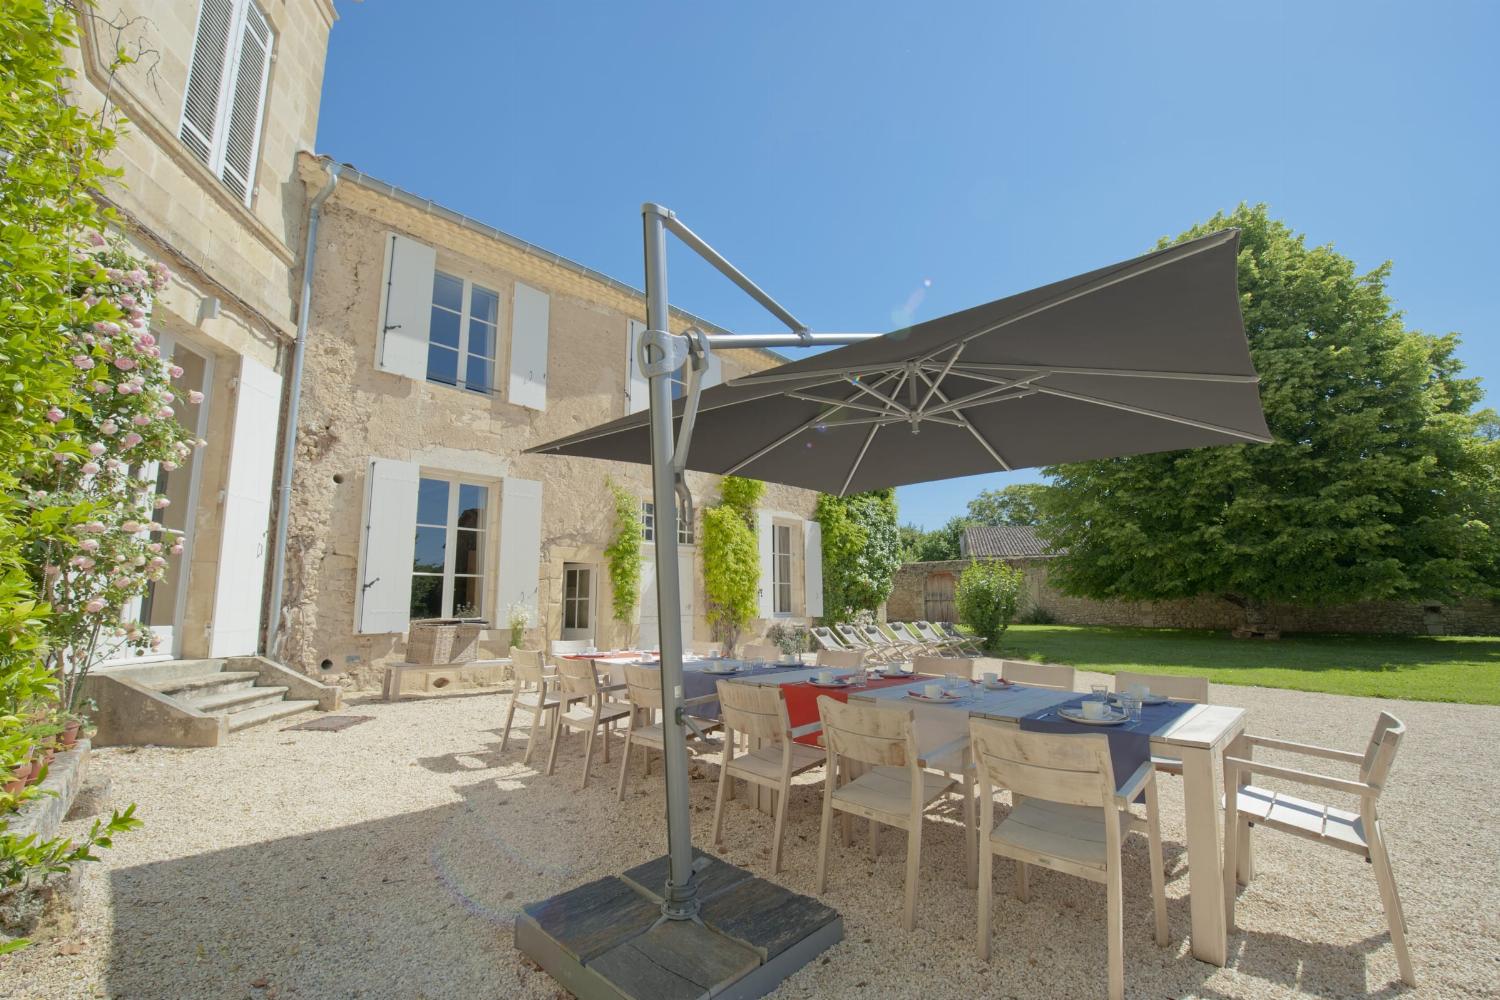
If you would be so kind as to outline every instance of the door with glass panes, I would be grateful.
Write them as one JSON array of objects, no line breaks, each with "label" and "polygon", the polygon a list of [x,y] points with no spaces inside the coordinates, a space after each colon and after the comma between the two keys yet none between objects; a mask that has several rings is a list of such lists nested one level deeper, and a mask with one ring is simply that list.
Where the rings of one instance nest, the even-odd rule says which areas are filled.
[{"label": "door with glass panes", "polygon": [[485,618],[484,564],[487,547],[490,488],[486,485],[425,471],[419,479],[410,615],[412,621],[440,618],[480,619]]},{"label": "door with glass panes", "polygon": [[566,640],[592,640],[595,635],[595,570],[592,565],[565,563],[564,567],[563,616],[561,639]]}]

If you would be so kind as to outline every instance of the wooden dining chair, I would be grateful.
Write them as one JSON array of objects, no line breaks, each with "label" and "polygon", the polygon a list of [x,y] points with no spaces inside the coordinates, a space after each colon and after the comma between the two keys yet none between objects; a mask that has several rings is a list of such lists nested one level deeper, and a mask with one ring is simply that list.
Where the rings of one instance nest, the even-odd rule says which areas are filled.
[{"label": "wooden dining chair", "polygon": [[863,667],[865,659],[865,652],[861,650],[834,650],[822,649],[817,654],[815,664],[820,667],[829,667],[850,669]]},{"label": "wooden dining chair", "polygon": [[694,640],[686,643],[686,651],[700,656],[709,657],[722,654],[723,642]]},{"label": "wooden dining chair", "polygon": [[772,644],[748,644],[744,648],[740,659],[755,662],[777,662],[783,654],[781,649],[777,646]]},{"label": "wooden dining chair", "polygon": [[549,736],[555,722],[560,699],[550,690],[551,678],[547,677],[541,650],[512,649],[511,654],[514,688],[506,716],[500,749],[502,753],[506,750],[515,714],[518,709],[530,715],[531,725],[523,761],[529,764],[538,740],[538,723],[547,723],[544,732]]},{"label": "wooden dining chair", "polygon": [[[1227,926],[1232,929],[1241,850],[1250,851],[1250,827],[1263,826],[1357,854],[1373,866],[1402,982],[1415,987],[1416,979],[1407,944],[1407,928],[1379,818],[1378,803],[1405,732],[1404,723],[1382,711],[1363,754],[1250,735],[1241,736],[1230,748],[1256,747],[1298,755],[1357,765],[1358,780],[1349,780],[1286,767],[1274,766],[1242,756],[1225,756],[1224,767],[1226,793],[1224,882]],[[1348,811],[1248,783],[1252,774],[1357,797],[1358,811]]]},{"label": "wooden dining chair", "polygon": [[[626,690],[625,701],[630,707],[617,791],[618,800],[623,801],[627,774],[632,749],[640,748],[644,774],[650,774],[650,751],[665,752],[663,725],[656,720],[662,706],[661,672],[659,668],[625,663],[623,667]],[[694,727],[687,727],[687,736],[690,741],[719,728],[719,722],[699,719]],[[704,700],[700,698],[685,701],[685,708]]]},{"label": "wooden dining chair", "polygon": [[[927,770],[917,748],[912,710],[845,704],[827,696],[819,696],[818,704],[827,759],[817,875],[817,893],[822,894],[826,889],[830,841],[835,811],[908,831],[904,923],[906,930],[915,929],[923,818],[928,807],[942,799],[958,783],[953,777]],[[961,753],[966,737],[932,752],[934,758]],[[856,777],[851,771],[862,770]]]},{"label": "wooden dining chair", "polygon": [[[1114,689],[1117,694],[1124,693],[1134,686],[1145,686],[1155,695],[1163,695],[1171,701],[1200,704],[1207,703],[1209,695],[1209,680],[1205,677],[1174,675],[1158,675],[1121,671],[1114,674]],[[1182,761],[1177,758],[1162,756],[1153,753],[1152,760],[1159,772],[1182,775]]]},{"label": "wooden dining chair", "polygon": [[1075,669],[1071,666],[1005,659],[1001,661],[1001,673],[1004,680],[1019,684],[1069,691],[1074,690],[1075,678]]},{"label": "wooden dining chair", "polygon": [[592,661],[584,659],[559,658],[556,662],[559,685],[558,698],[564,705],[555,720],[546,774],[554,773],[558,745],[563,729],[586,731],[587,735],[581,788],[587,785],[596,735],[603,743],[604,762],[609,763],[608,729],[617,721],[630,715],[631,709],[629,704],[606,700],[604,688],[599,684],[597,669]]},{"label": "wooden dining chair", "polygon": [[913,659],[912,666],[914,672],[938,675],[957,674],[971,681],[974,677],[975,660],[970,658],[947,656],[918,656]]},{"label": "wooden dining chair", "polygon": [[[1024,902],[1029,899],[1028,865],[1036,865],[1106,885],[1108,995],[1113,1000],[1124,997],[1122,835],[1137,824],[1128,804],[1144,791],[1157,945],[1165,947],[1169,941],[1154,767],[1147,760],[1117,788],[1107,736],[1028,732],[996,721],[970,718],[971,751],[980,782],[980,866],[978,886],[978,954],[983,961],[990,957],[993,857],[998,854],[1016,862],[1015,897]],[[997,826],[994,822],[994,797],[997,789],[1009,789],[1016,804]]]},{"label": "wooden dining chair", "polygon": [[[775,819],[771,855],[772,874],[780,871],[781,853],[792,778],[824,763],[825,755],[816,748],[796,743],[790,722],[783,689],[779,686],[736,683],[720,680],[717,685],[723,727],[723,750],[713,823],[713,844],[721,844],[724,805],[735,779],[770,789],[774,796]],[[736,736],[746,738],[752,748],[745,753],[736,755]]]}]

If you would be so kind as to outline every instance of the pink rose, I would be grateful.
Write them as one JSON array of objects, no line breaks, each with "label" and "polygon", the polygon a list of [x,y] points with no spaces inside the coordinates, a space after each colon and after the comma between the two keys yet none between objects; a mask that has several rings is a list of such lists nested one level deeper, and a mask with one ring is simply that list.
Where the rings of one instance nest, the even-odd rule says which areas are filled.
[{"label": "pink rose", "polygon": [[135,520],[128,520],[122,523],[121,528],[128,533],[136,533],[142,530],[143,526],[141,523]]},{"label": "pink rose", "polygon": [[130,283],[138,285],[144,284],[148,281],[148,277],[144,270],[138,268],[134,268],[125,276]]},{"label": "pink rose", "polygon": [[86,371],[92,369],[95,365],[94,359],[83,354],[73,355],[71,360],[76,368]]},{"label": "pink rose", "polygon": [[175,412],[170,406],[164,406],[158,411],[157,416],[162,419],[169,419],[175,416]]},{"label": "pink rose", "polygon": [[161,397],[164,403],[172,403],[175,399],[174,393],[169,392],[162,392]]},{"label": "pink rose", "polygon": [[83,464],[80,468],[80,472],[84,475],[95,475],[101,470],[97,463],[90,461]]},{"label": "pink rose", "polygon": [[204,400],[204,395],[201,391],[195,390],[190,390],[188,393],[188,399],[191,404],[199,404]]},{"label": "pink rose", "polygon": [[136,305],[137,301],[134,296],[129,293],[124,293],[119,298],[120,303],[125,306],[128,307]]},{"label": "pink rose", "polygon": [[109,281],[117,283],[124,279],[124,272],[117,268],[106,268],[106,275]]},{"label": "pink rose", "polygon": [[173,471],[178,468],[178,464],[176,462],[168,461],[161,461],[161,467],[167,471]]},{"label": "pink rose", "polygon": [[112,336],[119,333],[120,329],[119,325],[111,321],[98,321],[93,324],[93,328],[96,333],[106,336]]},{"label": "pink rose", "polygon": [[151,423],[152,418],[145,414],[137,414],[132,418],[132,422],[137,426],[145,427]]},{"label": "pink rose", "polygon": [[91,558],[81,555],[73,558],[72,563],[75,567],[84,571],[91,571],[95,566],[95,561]]},{"label": "pink rose", "polygon": [[153,542],[147,545],[147,550],[155,553],[160,553],[163,547],[161,542]]},{"label": "pink rose", "polygon": [[171,503],[170,499],[163,497],[158,497],[155,502],[155,509],[161,510],[167,508]]},{"label": "pink rose", "polygon": [[135,366],[135,361],[129,357],[119,356],[114,359],[113,363],[116,368],[123,371],[132,370]]},{"label": "pink rose", "polygon": [[151,333],[142,333],[137,339],[137,343],[143,347],[148,347],[156,344],[156,338]]},{"label": "pink rose", "polygon": [[45,416],[48,421],[55,424],[63,420],[65,416],[64,412],[54,405],[47,410]]},{"label": "pink rose", "polygon": [[122,447],[126,449],[131,448],[140,443],[143,439],[140,435],[134,432],[130,432],[122,438]]},{"label": "pink rose", "polygon": [[181,367],[174,364],[169,369],[169,374],[172,379],[180,378],[184,373],[184,369]]},{"label": "pink rose", "polygon": [[101,442],[94,442],[89,445],[88,450],[92,456],[97,457],[103,454],[106,450],[106,446]]},{"label": "pink rose", "polygon": [[90,533],[98,534],[106,532],[106,526],[102,521],[94,520],[84,525],[84,530]]},{"label": "pink rose", "polygon": [[97,247],[104,246],[106,241],[102,234],[96,231],[91,230],[86,235],[86,239],[91,246]]},{"label": "pink rose", "polygon": [[183,551],[183,545],[181,542],[177,542],[169,550],[172,555],[180,555]]},{"label": "pink rose", "polygon": [[87,552],[91,553],[97,551],[99,547],[98,539],[88,538],[80,541],[80,548]]},{"label": "pink rose", "polygon": [[85,610],[90,613],[98,613],[104,610],[106,603],[102,598],[96,598],[90,600],[85,606]]}]

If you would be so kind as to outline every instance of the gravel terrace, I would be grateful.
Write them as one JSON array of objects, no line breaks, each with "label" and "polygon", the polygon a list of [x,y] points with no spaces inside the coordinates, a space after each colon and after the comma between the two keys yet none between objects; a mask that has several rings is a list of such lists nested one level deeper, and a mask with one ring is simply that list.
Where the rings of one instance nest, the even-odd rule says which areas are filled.
[{"label": "gravel terrace", "polygon": [[[100,750],[92,766],[112,780],[116,802],[136,801],[147,826],[120,841],[84,879],[76,925],[0,963],[0,998],[399,998],[558,997],[561,990],[512,948],[512,917],[522,904],[644,861],[665,851],[659,764],[645,781],[636,763],[625,804],[614,800],[615,768],[598,764],[587,791],[578,791],[583,739],[566,737],[553,778],[521,762],[525,736],[497,752],[508,688],[383,703],[361,694],[342,713],[375,717],[343,732],[284,732],[275,724],[238,734],[222,749]],[[1214,969],[1187,957],[1188,912],[1179,780],[1162,778],[1172,942],[1164,951],[1152,943],[1145,839],[1128,839],[1126,875],[1126,980],[1129,996],[1155,998],[1421,996],[1465,999],[1500,996],[1500,800],[1500,709],[1215,686],[1214,700],[1251,709],[1251,732],[1362,750],[1378,710],[1391,709],[1409,725],[1383,810],[1421,989],[1400,986],[1372,871],[1356,857],[1268,831],[1257,835],[1258,879],[1240,895],[1229,969]],[[844,914],[847,940],[784,984],[777,997],[1084,997],[1104,994],[1104,887],[1037,870],[1029,905],[1012,899],[1009,862],[996,860],[995,959],[985,966],[974,956],[975,900],[966,886],[956,808],[947,827],[926,830],[918,931],[899,930],[905,844],[891,832],[872,862],[862,830],[851,850],[835,846],[827,900]],[[821,790],[816,771],[792,800],[783,885],[812,892]],[[724,857],[766,876],[770,821],[736,802],[729,809]],[[706,848],[716,768],[705,762],[694,765],[695,840]]]}]

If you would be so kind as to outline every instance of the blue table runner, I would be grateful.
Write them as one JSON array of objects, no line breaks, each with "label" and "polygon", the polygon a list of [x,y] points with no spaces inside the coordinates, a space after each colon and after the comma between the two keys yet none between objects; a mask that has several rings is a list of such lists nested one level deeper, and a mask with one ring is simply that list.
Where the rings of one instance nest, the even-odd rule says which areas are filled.
[{"label": "blue table runner", "polygon": [[1070,721],[1056,713],[1063,708],[1077,709],[1090,696],[1081,696],[1066,702],[1022,717],[1018,722],[1022,730],[1070,735],[1097,734],[1107,735],[1116,786],[1130,778],[1141,765],[1150,759],[1150,737],[1197,706],[1190,702],[1171,702],[1143,706],[1139,720],[1112,726],[1098,726]]}]

